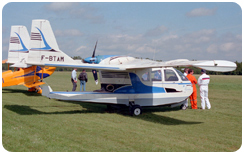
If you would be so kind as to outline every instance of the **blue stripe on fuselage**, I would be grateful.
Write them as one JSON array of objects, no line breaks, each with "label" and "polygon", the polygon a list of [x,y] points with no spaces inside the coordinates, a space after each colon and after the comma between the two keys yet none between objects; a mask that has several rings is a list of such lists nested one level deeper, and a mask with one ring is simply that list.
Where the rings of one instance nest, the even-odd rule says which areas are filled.
[{"label": "blue stripe on fuselage", "polygon": [[142,83],[140,79],[137,75],[133,73],[129,73],[132,85],[130,86],[123,87],[118,89],[113,92],[116,93],[165,93],[165,89],[163,87],[159,87],[149,86]]}]

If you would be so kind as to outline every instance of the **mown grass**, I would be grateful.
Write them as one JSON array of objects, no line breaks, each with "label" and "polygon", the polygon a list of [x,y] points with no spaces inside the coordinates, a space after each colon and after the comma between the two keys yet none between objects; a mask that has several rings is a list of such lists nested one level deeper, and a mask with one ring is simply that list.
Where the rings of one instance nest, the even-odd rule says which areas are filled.
[{"label": "mown grass", "polygon": [[[34,93],[27,92],[25,86],[15,86],[2,89],[2,139],[3,147],[9,151],[163,151],[236,151],[241,147],[242,139],[242,80],[241,76],[211,76],[211,83],[209,86],[209,98],[212,106],[211,110],[194,110],[188,109],[183,111],[178,108],[159,107],[145,108],[141,116],[135,117],[129,116],[126,111],[118,111],[114,113],[106,113],[106,105],[63,101],[59,101],[47,98]],[[60,90],[64,91],[73,89],[70,79],[71,72],[55,72],[53,75],[45,80],[55,91]],[[87,90],[99,89],[101,86],[96,86],[90,72],[87,86]],[[198,107],[200,107],[200,97],[198,93]]]}]

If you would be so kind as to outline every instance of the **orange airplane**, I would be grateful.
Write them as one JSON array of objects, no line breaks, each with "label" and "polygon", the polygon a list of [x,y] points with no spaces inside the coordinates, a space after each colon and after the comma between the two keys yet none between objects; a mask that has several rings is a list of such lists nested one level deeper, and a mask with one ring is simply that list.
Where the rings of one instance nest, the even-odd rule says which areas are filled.
[{"label": "orange airplane", "polygon": [[42,93],[42,89],[41,89],[40,85],[44,84],[43,79],[49,76],[55,71],[56,67],[47,67],[33,66],[25,64],[26,59],[28,58],[29,48],[27,45],[29,45],[30,38],[27,30],[25,26],[12,26],[11,29],[9,47],[8,55],[8,59],[7,60],[3,60],[2,63],[13,63],[10,67],[14,67],[19,69],[16,71],[9,70],[9,64],[8,67],[8,71],[3,72],[2,75],[2,87],[5,87],[17,85],[23,85],[27,87],[29,92],[30,91],[34,91],[38,93]]},{"label": "orange airplane", "polygon": [[42,90],[40,86],[41,85],[46,83],[41,81],[45,78],[49,76],[55,71],[56,67],[48,67],[42,68],[39,66],[30,66],[32,67],[24,68],[18,68],[18,70],[16,71],[9,70],[2,73],[2,87],[5,87],[17,85],[23,85],[30,89],[27,90],[30,91],[34,91],[38,93],[42,93]]}]

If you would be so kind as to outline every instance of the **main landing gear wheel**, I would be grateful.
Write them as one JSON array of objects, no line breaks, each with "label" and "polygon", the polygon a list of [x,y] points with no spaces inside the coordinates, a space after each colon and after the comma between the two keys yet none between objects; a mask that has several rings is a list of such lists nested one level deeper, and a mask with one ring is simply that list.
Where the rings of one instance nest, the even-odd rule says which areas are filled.
[{"label": "main landing gear wheel", "polygon": [[183,104],[180,106],[180,109],[185,110],[188,108]]},{"label": "main landing gear wheel", "polygon": [[141,106],[139,105],[132,105],[130,109],[130,114],[133,116],[137,116],[141,114],[142,112]]}]

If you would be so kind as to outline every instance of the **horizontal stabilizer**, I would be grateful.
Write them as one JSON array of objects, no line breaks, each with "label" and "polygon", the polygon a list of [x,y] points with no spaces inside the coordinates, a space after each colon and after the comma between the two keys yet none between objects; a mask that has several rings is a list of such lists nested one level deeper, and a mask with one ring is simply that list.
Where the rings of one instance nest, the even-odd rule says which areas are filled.
[{"label": "horizontal stabilizer", "polygon": [[30,82],[32,83],[25,83],[24,86],[26,86],[28,88],[39,86],[45,84],[45,82],[40,82],[38,81],[34,83]]},{"label": "horizontal stabilizer", "polygon": [[18,62],[12,65],[9,66],[11,67],[22,68],[26,68],[32,66],[25,63]]},{"label": "horizontal stabilizer", "polygon": [[52,92],[53,91],[50,86],[43,86],[42,91],[42,95],[48,97],[49,97],[50,92]]}]

